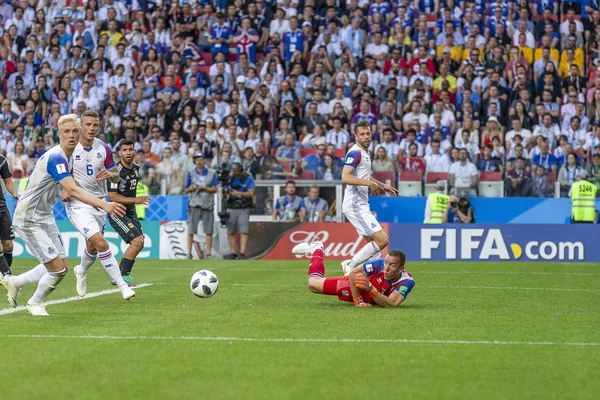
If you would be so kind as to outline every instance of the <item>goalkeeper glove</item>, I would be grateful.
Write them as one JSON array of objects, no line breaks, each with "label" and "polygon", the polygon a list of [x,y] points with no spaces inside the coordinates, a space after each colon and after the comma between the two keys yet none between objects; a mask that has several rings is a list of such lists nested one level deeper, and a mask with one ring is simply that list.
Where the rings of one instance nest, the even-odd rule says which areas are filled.
[{"label": "goalkeeper glove", "polygon": [[359,308],[366,308],[371,307],[373,306],[369,303],[364,302],[363,298],[360,296],[357,297],[353,299],[354,301],[355,306]]},{"label": "goalkeeper glove", "polygon": [[358,273],[354,279],[354,282],[357,288],[358,288],[365,291],[370,291],[372,287],[372,285],[368,278],[362,273]]}]

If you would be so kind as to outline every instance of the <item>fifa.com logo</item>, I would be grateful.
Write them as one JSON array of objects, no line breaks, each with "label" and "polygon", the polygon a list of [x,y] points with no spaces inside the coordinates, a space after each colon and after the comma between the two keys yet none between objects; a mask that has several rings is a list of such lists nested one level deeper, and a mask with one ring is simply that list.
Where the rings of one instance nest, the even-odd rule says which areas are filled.
[{"label": "fifa.com logo", "polygon": [[514,243],[509,235],[505,237],[500,229],[486,229],[478,228],[457,230],[457,229],[435,228],[431,229],[421,229],[421,239],[420,258],[424,260],[433,259],[433,255],[443,251],[446,260],[517,260],[521,259],[530,260],[581,261],[585,259],[585,248],[583,242],[557,241],[545,241],[531,240],[524,243]]}]

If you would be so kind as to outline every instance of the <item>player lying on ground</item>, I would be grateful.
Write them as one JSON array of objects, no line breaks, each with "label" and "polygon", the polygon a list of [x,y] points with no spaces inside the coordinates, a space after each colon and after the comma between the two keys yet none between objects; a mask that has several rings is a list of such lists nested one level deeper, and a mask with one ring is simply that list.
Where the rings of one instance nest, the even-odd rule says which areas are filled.
[{"label": "player lying on ground", "polygon": [[8,299],[12,307],[16,307],[18,294],[23,286],[33,283],[38,283],[37,289],[26,305],[28,311],[35,316],[48,316],[42,301],[57,287],[67,273],[66,255],[62,239],[55,220],[52,209],[58,199],[60,185],[73,198],[100,209],[111,215],[119,217],[125,214],[125,207],[121,204],[106,202],[91,195],[84,189],[78,186],[72,176],[72,154],[79,141],[80,129],[77,115],[70,114],[59,117],[58,128],[59,144],[46,152],[37,162],[30,176],[26,189],[18,201],[14,215],[14,224],[16,232],[24,241],[27,247],[40,262],[35,268],[17,276],[6,276],[2,282],[8,291]]},{"label": "player lying on ground", "polygon": [[380,253],[388,244],[388,237],[377,220],[371,212],[368,200],[370,188],[374,195],[380,195],[386,192],[394,196],[398,194],[397,189],[387,184],[381,182],[371,177],[372,170],[369,149],[372,139],[371,123],[367,120],[360,120],[354,127],[354,132],[356,139],[356,144],[351,147],[346,156],[342,173],[342,183],[346,185],[342,206],[342,211],[344,215],[357,231],[368,243],[356,253],[352,259],[343,261],[341,265],[345,275],[349,275],[352,270],[367,260],[380,258]]},{"label": "player lying on ground", "polygon": [[[131,290],[121,276],[117,260],[111,252],[108,243],[103,235],[105,230],[106,220],[106,214],[102,209],[98,209],[71,197],[67,191],[63,191],[61,198],[64,202],[68,217],[72,224],[85,238],[86,247],[81,257],[80,265],[75,266],[74,271],[76,279],[76,290],[79,296],[84,296],[87,291],[87,272],[98,256],[102,265],[111,278],[116,281],[124,299],[128,300],[135,296],[135,292]],[[111,149],[102,141],[96,138],[99,128],[99,116],[95,111],[87,110],[80,115],[81,130],[79,142],[75,148],[73,155],[73,177],[78,185],[90,194],[99,199],[105,199],[107,194],[106,179],[113,183],[119,182],[119,172],[114,162]]]},{"label": "player lying on ground", "polygon": [[331,295],[336,295],[342,301],[354,302],[357,307],[369,307],[376,305],[387,308],[397,307],[405,300],[415,283],[412,277],[404,268],[406,257],[401,250],[391,250],[385,259],[379,259],[368,262],[354,268],[348,276],[324,278],[325,269],[323,258],[323,245],[320,241],[312,243],[300,243],[294,247],[293,253],[302,255],[313,254],[309,267],[308,276],[308,286],[312,293]]}]

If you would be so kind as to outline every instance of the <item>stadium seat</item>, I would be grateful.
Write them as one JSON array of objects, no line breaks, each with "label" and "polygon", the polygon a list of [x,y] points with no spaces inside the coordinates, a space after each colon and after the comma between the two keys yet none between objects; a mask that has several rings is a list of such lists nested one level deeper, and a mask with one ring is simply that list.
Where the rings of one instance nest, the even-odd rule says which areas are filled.
[{"label": "stadium seat", "polygon": [[315,180],[315,172],[311,171],[303,171],[301,175],[298,178],[298,179],[303,180]]},{"label": "stadium seat", "polygon": [[344,159],[345,157],[345,149],[336,149],[335,152],[335,156],[339,158]]},{"label": "stadium seat", "polygon": [[300,151],[302,157],[306,157],[308,155],[312,154],[316,154],[316,149],[312,148],[301,148]]},{"label": "stadium seat", "polygon": [[212,53],[208,52],[203,52],[201,53],[206,65],[210,66],[211,65],[213,64]]},{"label": "stadium seat", "polygon": [[237,62],[237,58],[238,58],[237,52],[233,53],[230,52],[228,55],[228,60],[230,63],[234,63]]},{"label": "stadium seat", "polygon": [[[424,193],[422,193],[426,196],[430,193],[435,192],[435,185],[438,180],[440,180],[447,181],[448,177],[448,173],[436,173],[430,172],[426,174],[426,181],[424,187]],[[445,193],[447,193],[447,184],[446,186]]]},{"label": "stadium seat", "polygon": [[285,170],[283,171],[290,172],[292,169],[292,163],[294,162],[288,161],[279,161],[278,164]]},{"label": "stadium seat", "polygon": [[421,196],[423,193],[421,172],[419,171],[413,172],[409,171],[405,171],[399,173],[397,186],[399,191],[399,195],[407,197],[412,196]]},{"label": "stadium seat", "polygon": [[210,65],[206,65],[204,66],[199,66],[199,70],[200,72],[204,72],[207,75],[209,75],[210,69]]},{"label": "stadium seat", "polygon": [[373,178],[379,181],[389,185],[395,186],[396,182],[396,176],[394,172],[374,172],[373,174]]},{"label": "stadium seat", "polygon": [[504,197],[504,182],[502,179],[502,172],[481,172],[480,175],[480,182],[478,186],[479,196],[482,197]]}]

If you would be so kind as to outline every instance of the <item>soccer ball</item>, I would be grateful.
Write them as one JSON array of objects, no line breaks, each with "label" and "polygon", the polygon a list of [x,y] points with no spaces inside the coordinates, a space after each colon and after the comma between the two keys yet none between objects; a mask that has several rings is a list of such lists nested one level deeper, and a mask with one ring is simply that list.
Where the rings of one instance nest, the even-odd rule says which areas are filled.
[{"label": "soccer ball", "polygon": [[208,270],[200,270],[193,275],[190,284],[191,291],[198,297],[207,298],[213,296],[217,291],[219,286],[219,282],[217,276],[212,272]]}]

